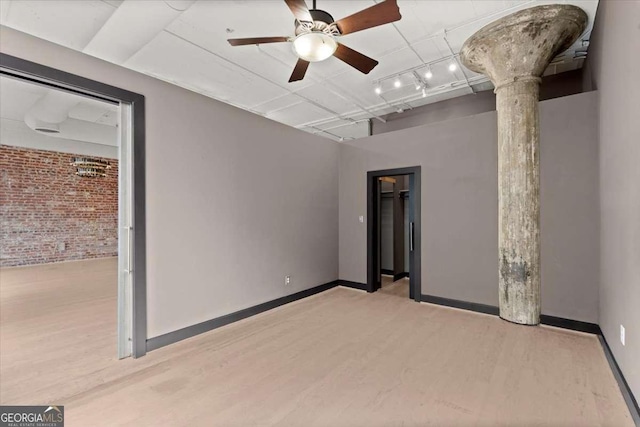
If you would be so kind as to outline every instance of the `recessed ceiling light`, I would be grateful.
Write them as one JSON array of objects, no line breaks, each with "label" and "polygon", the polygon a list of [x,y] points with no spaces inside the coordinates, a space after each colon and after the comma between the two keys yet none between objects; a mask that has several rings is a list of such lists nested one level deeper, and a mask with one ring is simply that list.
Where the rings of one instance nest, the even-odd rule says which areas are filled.
[{"label": "recessed ceiling light", "polygon": [[400,88],[402,84],[399,78],[394,81],[394,87],[399,88]]},{"label": "recessed ceiling light", "polygon": [[423,98],[427,96],[426,91],[423,87],[422,92],[422,96]]},{"label": "recessed ceiling light", "polygon": [[381,90],[382,91],[380,86],[376,86],[375,89],[374,88],[376,94],[379,95],[381,94]]},{"label": "recessed ceiling light", "polygon": [[421,89],[421,85],[420,84],[416,84],[415,88],[416,90],[417,91]]},{"label": "recessed ceiling light", "polygon": [[425,78],[427,79],[431,79],[433,76],[433,74],[430,68],[429,68],[425,74]]},{"label": "recessed ceiling light", "polygon": [[457,69],[457,65],[456,64],[452,62],[451,64],[450,62],[449,68],[448,66],[449,71],[453,72]]}]

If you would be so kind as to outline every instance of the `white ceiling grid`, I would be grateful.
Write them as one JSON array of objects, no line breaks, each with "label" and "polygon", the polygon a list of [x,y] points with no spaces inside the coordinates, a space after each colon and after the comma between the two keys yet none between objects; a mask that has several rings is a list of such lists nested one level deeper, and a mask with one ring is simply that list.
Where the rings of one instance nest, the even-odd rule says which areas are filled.
[{"label": "white ceiling grid", "polygon": [[[125,0],[44,1],[28,0],[2,0],[0,4],[0,23],[153,76],[297,128],[338,140],[368,136],[368,119],[383,120],[384,115],[492,87],[485,77],[460,66],[457,56],[464,41],[481,27],[502,16],[539,4],[566,3],[578,5],[589,15],[589,29],[559,61],[549,67],[546,74],[567,71],[581,67],[584,60],[573,57],[585,55],[582,39],[588,40],[598,4],[597,0],[397,0],[403,17],[400,21],[341,37],[340,42],[381,62],[370,74],[364,75],[335,58],[311,64],[304,80],[292,83],[287,82],[297,59],[289,43],[231,47],[226,38],[293,35],[294,19],[283,0]],[[338,19],[373,5],[380,0],[341,1],[337,0],[317,0],[317,6]],[[427,85],[426,98],[416,87],[417,77]],[[434,77],[427,80],[424,75],[429,66]],[[459,66],[453,73],[448,68],[452,61]],[[393,86],[396,79],[401,80],[401,88]],[[382,92],[378,96],[373,89],[379,85]]]}]

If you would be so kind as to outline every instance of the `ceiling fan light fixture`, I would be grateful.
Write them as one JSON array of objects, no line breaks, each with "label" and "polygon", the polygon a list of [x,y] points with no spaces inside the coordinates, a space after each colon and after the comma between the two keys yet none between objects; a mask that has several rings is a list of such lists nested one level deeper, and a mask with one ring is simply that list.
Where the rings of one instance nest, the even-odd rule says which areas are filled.
[{"label": "ceiling fan light fixture", "polygon": [[313,62],[317,62],[325,60],[333,55],[336,50],[338,45],[335,39],[329,35],[322,32],[318,32],[314,31],[298,35],[293,42],[293,47],[294,51],[298,57],[306,61]]}]

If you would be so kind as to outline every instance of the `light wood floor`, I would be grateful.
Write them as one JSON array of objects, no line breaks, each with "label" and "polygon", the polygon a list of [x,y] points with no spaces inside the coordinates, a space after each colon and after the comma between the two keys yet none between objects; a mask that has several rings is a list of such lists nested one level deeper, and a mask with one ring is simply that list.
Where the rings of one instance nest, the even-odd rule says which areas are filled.
[{"label": "light wood floor", "polygon": [[65,404],[66,426],[358,426],[630,426],[634,425],[596,337],[553,328],[517,326],[489,316],[415,302],[382,292],[371,294],[340,287],[155,351],[140,359],[115,360],[115,275],[103,264],[106,279],[98,281],[105,289],[87,279],[89,264],[85,264],[75,275],[66,278],[58,267],[0,270],[0,300],[2,311],[0,327],[0,401],[4,404]]},{"label": "light wood floor", "polygon": [[385,294],[398,296],[404,298],[409,298],[409,283],[410,285],[409,278],[403,278],[398,280],[394,282],[392,276],[382,275],[381,278],[381,287],[378,292]]}]

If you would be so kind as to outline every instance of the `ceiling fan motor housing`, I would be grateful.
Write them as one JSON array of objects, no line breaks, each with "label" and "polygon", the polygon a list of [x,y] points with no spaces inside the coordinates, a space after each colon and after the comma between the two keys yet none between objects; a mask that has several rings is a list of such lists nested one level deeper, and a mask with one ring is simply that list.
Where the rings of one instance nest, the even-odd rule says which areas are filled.
[{"label": "ceiling fan motor housing", "polygon": [[301,22],[297,20],[295,22],[295,35],[297,36],[303,33],[315,31],[320,32],[332,33],[329,28],[334,21],[334,18],[327,12],[322,10],[316,9],[310,9],[309,12],[313,19],[313,23]]}]

